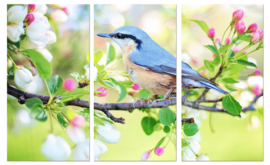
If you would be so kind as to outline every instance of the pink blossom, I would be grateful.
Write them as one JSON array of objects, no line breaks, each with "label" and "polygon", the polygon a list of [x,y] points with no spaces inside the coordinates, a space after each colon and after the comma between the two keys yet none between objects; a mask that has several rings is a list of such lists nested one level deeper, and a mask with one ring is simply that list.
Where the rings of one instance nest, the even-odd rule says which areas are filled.
[{"label": "pink blossom", "polygon": [[68,8],[67,7],[63,7],[62,10],[63,11],[67,14],[68,14]]},{"label": "pink blossom", "polygon": [[249,25],[248,30],[247,28],[247,33],[252,33],[256,31],[257,31],[258,27],[256,23]]},{"label": "pink blossom", "polygon": [[235,47],[233,51],[234,51],[235,54],[240,51],[240,48],[236,47]]},{"label": "pink blossom", "polygon": [[76,85],[74,80],[70,78],[65,80],[63,85],[66,90],[69,91],[74,91],[76,89]]},{"label": "pink blossom", "polygon": [[246,28],[245,24],[243,23],[241,23],[236,26],[236,30],[239,35],[241,35],[245,32]]},{"label": "pink blossom", "polygon": [[155,154],[159,156],[163,154],[164,152],[164,148],[157,147],[154,152],[155,152]]},{"label": "pink blossom", "polygon": [[258,96],[262,93],[261,90],[260,86],[259,85],[255,85],[255,86],[252,91],[252,93],[256,95],[257,96]]},{"label": "pink blossom", "polygon": [[241,20],[233,23],[233,24],[236,28],[238,24],[244,23],[244,18],[241,19]]},{"label": "pink blossom", "polygon": [[215,32],[214,28],[210,28],[212,29],[209,29],[208,33],[208,37],[212,39],[214,38]]},{"label": "pink blossom", "polygon": [[132,88],[135,90],[140,90],[140,86],[137,84],[133,84]]},{"label": "pink blossom", "polygon": [[243,53],[246,54],[248,53],[246,49]]},{"label": "pink blossom", "polygon": [[236,10],[233,14],[233,19],[234,21],[238,21],[242,19],[244,15],[244,12],[241,10]]},{"label": "pink blossom", "polygon": [[261,29],[259,31],[258,29],[259,36],[260,34],[260,39],[263,40],[263,30]]},{"label": "pink blossom", "polygon": [[257,68],[254,72],[255,75],[257,76],[261,74],[261,71],[258,69]]},{"label": "pink blossom", "polygon": [[221,43],[221,42],[220,38],[216,38],[215,41],[215,43]]},{"label": "pink blossom", "polygon": [[35,20],[35,18],[33,14],[29,13],[30,14],[27,14],[24,21],[29,25]]},{"label": "pink blossom", "polygon": [[225,45],[226,45],[230,44],[231,40],[232,39],[228,38],[225,40]]},{"label": "pink blossom", "polygon": [[104,97],[108,95],[108,89],[104,87],[101,87],[96,90],[97,92],[96,91],[96,96]]},{"label": "pink blossom", "polygon": [[251,42],[255,43],[256,42],[259,40],[260,36],[259,32],[257,31],[256,31],[252,34],[251,38]]},{"label": "pink blossom", "polygon": [[75,117],[74,117],[71,122],[71,123],[74,127],[78,127],[83,128],[85,123],[85,118],[83,116],[79,115]]},{"label": "pink blossom", "polygon": [[35,6],[35,4],[29,4],[28,7],[28,13],[32,13],[35,9],[36,4]]},{"label": "pink blossom", "polygon": [[149,158],[150,154],[148,151],[144,153],[141,155],[141,160],[145,161],[146,160]]}]

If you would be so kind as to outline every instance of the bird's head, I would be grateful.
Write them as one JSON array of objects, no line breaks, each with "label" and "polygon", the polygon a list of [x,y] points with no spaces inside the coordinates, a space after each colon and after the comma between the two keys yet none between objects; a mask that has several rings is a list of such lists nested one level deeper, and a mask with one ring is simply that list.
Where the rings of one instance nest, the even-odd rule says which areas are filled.
[{"label": "bird's head", "polygon": [[134,43],[136,47],[139,51],[142,47],[144,42],[149,42],[149,38],[151,42],[152,41],[150,37],[142,30],[136,27],[132,26],[124,26],[119,28],[112,33],[103,33],[97,34],[98,36],[112,39],[118,44],[121,49],[123,49],[131,45],[134,45]]}]

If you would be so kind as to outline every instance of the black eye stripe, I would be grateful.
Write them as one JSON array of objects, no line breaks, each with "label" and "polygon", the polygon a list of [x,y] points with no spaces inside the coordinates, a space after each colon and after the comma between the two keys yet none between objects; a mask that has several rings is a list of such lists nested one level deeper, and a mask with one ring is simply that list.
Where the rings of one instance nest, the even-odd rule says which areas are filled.
[{"label": "black eye stripe", "polygon": [[122,39],[129,38],[133,40],[137,45],[137,48],[140,49],[141,47],[142,41],[138,39],[134,36],[129,34],[117,33],[114,33],[110,34],[110,36],[118,39]]}]

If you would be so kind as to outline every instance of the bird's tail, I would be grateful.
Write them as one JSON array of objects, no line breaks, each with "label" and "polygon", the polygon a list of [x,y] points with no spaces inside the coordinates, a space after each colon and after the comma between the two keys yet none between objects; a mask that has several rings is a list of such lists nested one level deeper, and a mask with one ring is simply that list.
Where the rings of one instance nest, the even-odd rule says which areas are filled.
[{"label": "bird's tail", "polygon": [[199,82],[209,88],[213,89],[221,93],[225,94],[229,94],[229,93],[223,90],[215,85],[202,81]]}]

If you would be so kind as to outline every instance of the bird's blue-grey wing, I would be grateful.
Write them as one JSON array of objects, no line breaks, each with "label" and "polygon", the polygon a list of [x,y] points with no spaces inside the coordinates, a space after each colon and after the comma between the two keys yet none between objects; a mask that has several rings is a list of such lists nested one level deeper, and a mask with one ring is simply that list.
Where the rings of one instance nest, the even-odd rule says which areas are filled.
[{"label": "bird's blue-grey wing", "polygon": [[163,73],[172,75],[176,76],[176,57],[175,57],[164,49],[160,47],[159,51],[155,49],[150,50],[148,49],[135,50],[129,57],[130,61],[137,65],[142,67],[148,70],[159,73]]}]

